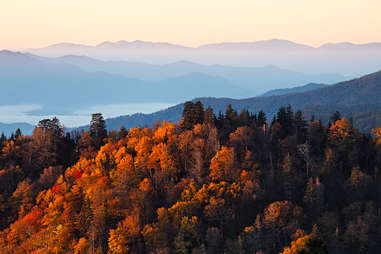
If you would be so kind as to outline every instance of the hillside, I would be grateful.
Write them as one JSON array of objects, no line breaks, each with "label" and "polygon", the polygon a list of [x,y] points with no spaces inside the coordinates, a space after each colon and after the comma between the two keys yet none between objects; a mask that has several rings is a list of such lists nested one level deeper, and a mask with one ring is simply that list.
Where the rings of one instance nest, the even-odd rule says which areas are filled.
[{"label": "hillside", "polygon": [[310,83],[303,86],[294,87],[290,88],[280,89],[276,89],[268,91],[265,93],[260,96],[271,96],[282,95],[292,93],[299,93],[314,90],[320,88],[328,86],[324,84],[322,84]]},{"label": "hillside", "polygon": [[[239,100],[226,98],[198,98],[193,101],[200,100],[205,107],[211,106],[216,114],[219,112],[224,112],[229,103],[238,111],[245,109],[251,112],[257,112],[262,109],[267,115],[269,120],[275,114],[279,107],[290,105],[294,108],[305,110],[310,115],[314,114],[318,118],[328,119],[327,116],[339,110],[346,114],[351,114],[376,110],[381,109],[380,101],[381,95],[381,71],[358,78],[333,85],[306,92],[266,97],[257,97]],[[182,103],[166,110],[163,110],[149,115],[140,114],[118,117],[120,118],[107,119],[107,124],[110,129],[118,129],[122,125],[127,127],[151,125],[158,120],[171,120],[176,121],[180,119],[183,107]],[[377,123],[381,124],[380,120],[374,119]],[[369,125],[365,130],[369,130]]]},{"label": "hillside", "polygon": [[63,128],[55,118],[41,121],[32,136],[18,135],[8,139],[1,138],[0,175],[0,254],[45,253],[80,254],[106,253],[113,254],[170,254],[174,253],[193,254],[253,253],[274,254],[329,254],[379,254],[381,247],[380,186],[381,127],[375,131],[375,137],[359,132],[348,119],[339,118],[329,127],[317,121],[309,122],[301,120],[301,112],[295,112],[290,108],[277,111],[277,116],[266,129],[263,115],[236,114],[233,110],[216,118],[209,110],[202,110],[200,103],[187,103],[183,121],[177,123],[161,122],[152,127],[107,132],[101,115],[93,115],[90,132],[65,135]]},{"label": "hillside", "polygon": [[18,129],[20,129],[22,133],[27,135],[31,135],[35,127],[36,126],[26,123],[0,123],[0,134],[3,133],[4,133],[4,135],[8,137]]}]

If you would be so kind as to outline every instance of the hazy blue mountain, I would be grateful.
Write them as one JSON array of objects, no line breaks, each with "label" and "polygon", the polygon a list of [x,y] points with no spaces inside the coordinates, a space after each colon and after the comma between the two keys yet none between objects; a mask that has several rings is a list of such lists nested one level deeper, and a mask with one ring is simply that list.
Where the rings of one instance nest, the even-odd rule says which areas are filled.
[{"label": "hazy blue mountain", "polygon": [[13,133],[19,128],[23,134],[27,135],[31,135],[33,131],[35,126],[27,123],[0,123],[0,133],[4,133],[8,137]]},{"label": "hazy blue mountain", "polygon": [[[39,104],[52,112],[59,113],[72,110],[82,106],[111,103],[113,101],[121,103],[133,98],[135,101],[144,99],[143,93],[150,90],[151,85],[145,83],[139,80],[126,78],[119,75],[97,72],[92,73],[84,71],[75,66],[58,63],[48,63],[20,53],[0,51],[0,82],[2,85],[3,93],[9,95],[3,97],[1,101],[1,105],[25,104]],[[137,91],[134,95],[132,91]]]},{"label": "hazy blue mountain", "polygon": [[256,67],[242,67],[218,65],[203,65],[187,61],[180,61],[162,65],[157,65],[134,62],[120,61],[106,61],[98,60],[84,56],[67,55],[62,57],[52,58],[38,57],[39,60],[51,63],[61,63],[74,65],[88,71],[101,71],[116,74],[149,82],[159,82],[183,75],[188,75],[192,73],[202,73],[207,75],[220,77],[228,81],[235,86],[251,90],[255,96],[270,89],[291,87],[293,85],[311,82],[324,83],[333,83],[347,79],[342,75],[325,73],[319,74],[307,74],[279,68],[274,66]]},{"label": "hazy blue mountain", "polygon": [[23,51],[43,56],[54,57],[68,55],[84,55],[107,60],[113,59],[114,60],[121,60],[140,61],[144,62],[150,58],[150,62],[158,63],[163,62],[170,62],[178,59],[173,55],[191,55],[194,50],[194,48],[162,42],[147,42],[138,40],[130,42],[121,40],[123,41],[113,42],[106,41],[94,46],[69,43],[59,43],[47,47],[35,49],[27,49]]},{"label": "hazy blue mountain", "polygon": [[116,42],[112,42],[106,41],[95,46],[98,48],[110,48],[112,49],[117,48],[121,48],[136,49],[134,50],[141,49],[157,49],[161,50],[170,49],[189,49],[189,47],[186,47],[181,45],[164,42],[152,42],[137,40],[130,42],[123,40]]},{"label": "hazy blue mountain", "polygon": [[[232,105],[234,109],[239,110],[246,109],[252,112],[264,111],[269,119],[278,111],[279,107],[290,105],[295,109],[301,109],[306,112],[307,116],[315,115],[317,119],[321,118],[325,120],[337,110],[341,111],[347,116],[361,115],[369,123],[374,125],[366,125],[367,130],[376,127],[375,124],[381,124],[380,112],[381,108],[381,71],[358,78],[337,84],[305,92],[266,97],[258,97],[243,99],[217,98],[198,98],[193,101],[201,100],[205,107],[211,106],[215,113],[224,112],[228,104]],[[106,122],[109,129],[119,129],[122,124],[127,127],[151,125],[156,121],[161,120],[167,120],[176,122],[180,119],[184,104],[182,103],[164,110],[150,114],[137,114],[115,118],[107,119]]]},{"label": "hazy blue mountain", "polygon": [[227,79],[218,76],[214,76],[203,73],[195,73],[197,72],[174,77],[168,78],[157,83],[156,87],[151,91],[155,94],[166,93],[166,97],[171,101],[175,101],[180,98],[191,97],[191,98],[200,97],[201,94],[207,94],[207,96],[225,97],[227,96],[237,98],[245,98],[249,94],[255,95],[256,93],[247,89],[236,86],[232,86],[232,83]]},{"label": "hazy blue mountain", "polygon": [[24,51],[43,56],[83,55],[106,60],[119,60],[144,62],[158,64],[167,64],[173,62],[185,60],[205,64],[217,64],[232,66],[250,66],[254,67],[272,65],[295,71],[318,74],[323,73],[336,73],[344,75],[360,75],[376,71],[380,68],[381,56],[381,43],[354,44],[346,42],[342,43],[328,43],[318,47],[314,47],[285,40],[274,39],[270,40],[251,42],[226,42],[203,45],[199,47],[188,47],[167,43],[159,43],[139,41],[128,42],[124,41],[114,42],[106,42],[93,46],[63,43],[37,49],[28,49]]},{"label": "hazy blue mountain", "polygon": [[133,78],[101,71],[93,72],[85,71],[79,67],[66,63],[49,61],[26,54],[7,51],[0,51],[0,84],[2,84],[2,92],[7,95],[2,98],[0,105],[29,104],[41,104],[45,113],[67,113],[82,107],[87,107],[93,105],[99,105],[127,103],[162,102],[174,103],[202,96],[229,96],[237,98],[255,94],[247,89],[235,86],[230,81],[217,76],[200,73],[191,73],[169,78],[156,82],[148,82]]},{"label": "hazy blue mountain", "polygon": [[271,39],[273,40],[267,40],[252,42],[226,42],[210,44],[203,45],[198,48],[200,49],[225,50],[229,51],[230,50],[240,51],[241,50],[288,50],[286,51],[295,50],[310,50],[314,48],[307,45],[297,43],[287,40]]},{"label": "hazy blue mountain", "polygon": [[381,46],[381,43],[379,42],[370,43],[362,44],[355,44],[347,42],[342,42],[344,43],[328,43],[324,44],[319,47],[320,49],[339,50],[380,50]]},{"label": "hazy blue mountain", "polygon": [[280,89],[276,89],[268,91],[265,93],[261,95],[264,96],[269,96],[282,95],[292,93],[296,93],[309,91],[324,87],[328,86],[326,84],[322,84],[310,83],[303,86],[294,87],[290,88]]}]

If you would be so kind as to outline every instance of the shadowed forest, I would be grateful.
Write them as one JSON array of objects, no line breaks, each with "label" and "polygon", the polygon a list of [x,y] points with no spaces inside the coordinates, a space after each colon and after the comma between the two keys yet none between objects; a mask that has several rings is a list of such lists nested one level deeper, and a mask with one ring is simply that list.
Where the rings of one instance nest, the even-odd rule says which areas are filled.
[{"label": "shadowed forest", "polygon": [[214,114],[210,107],[204,109],[200,102],[186,102],[181,121],[176,124],[164,121],[149,128],[134,128],[108,132],[101,114],[94,114],[88,131],[67,133],[57,118],[41,120],[30,136],[25,136],[18,130],[8,138],[3,135],[0,142],[0,253],[108,253],[112,254],[137,253],[169,254],[174,253],[284,254],[309,253],[319,254],[330,253],[378,253],[381,248],[381,174],[381,128],[373,130],[373,134],[363,134],[353,127],[352,121],[344,118],[337,111],[326,126],[316,119],[304,119],[302,111],[295,111],[290,107],[281,107],[273,119],[267,119],[263,111],[253,115],[244,110],[237,112],[229,105],[224,113]]}]

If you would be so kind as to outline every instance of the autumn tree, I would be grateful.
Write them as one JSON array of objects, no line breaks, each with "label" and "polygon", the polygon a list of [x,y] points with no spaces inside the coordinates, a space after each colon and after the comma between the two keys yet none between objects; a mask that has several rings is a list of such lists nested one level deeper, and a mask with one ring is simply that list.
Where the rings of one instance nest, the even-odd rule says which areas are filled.
[{"label": "autumn tree", "polygon": [[328,254],[328,253],[327,249],[322,240],[313,234],[312,234],[300,237],[294,241],[291,242],[291,246],[290,247],[286,247],[281,254]]},{"label": "autumn tree", "polygon": [[251,253],[262,254],[283,253],[330,253],[337,254],[378,253],[381,248],[381,222],[380,218],[381,201],[379,131],[375,131],[375,136],[358,132],[350,120],[340,118],[328,128],[320,121],[312,121],[307,127],[301,111],[294,112],[291,107],[281,107],[268,129],[265,115],[261,111],[256,114],[245,109],[238,114],[231,105],[215,119],[211,107],[203,111],[201,103],[191,102],[184,107],[188,126],[184,129],[184,118],[177,123],[157,121],[152,127],[136,127],[128,130],[110,131],[109,137],[100,134],[105,127],[100,115],[94,117],[93,130],[67,134],[57,119],[46,119],[40,122],[32,136],[15,133],[10,137],[1,137],[0,149],[0,253],[149,253],[153,254],[184,253]]},{"label": "autumn tree", "polygon": [[210,173],[209,175],[213,181],[232,181],[235,175],[235,159],[234,150],[233,148],[229,148],[225,146],[222,146],[221,148],[212,159],[211,161],[210,168]]},{"label": "autumn tree", "polygon": [[137,242],[139,238],[141,229],[139,223],[139,218],[135,215],[129,215],[124,220],[119,223],[117,229],[110,229],[110,236],[108,240],[109,253],[116,254],[122,254],[130,252],[134,250],[137,246]]},{"label": "autumn tree", "polygon": [[[36,127],[33,132],[31,146],[32,150],[30,155],[30,160],[33,160],[35,165],[34,166],[40,167],[40,170],[46,167],[57,165],[68,165],[71,158],[72,148],[69,140],[65,139],[64,132],[63,128],[58,119],[54,117],[55,118],[41,120]],[[41,171],[38,171],[33,177],[37,177]]]}]

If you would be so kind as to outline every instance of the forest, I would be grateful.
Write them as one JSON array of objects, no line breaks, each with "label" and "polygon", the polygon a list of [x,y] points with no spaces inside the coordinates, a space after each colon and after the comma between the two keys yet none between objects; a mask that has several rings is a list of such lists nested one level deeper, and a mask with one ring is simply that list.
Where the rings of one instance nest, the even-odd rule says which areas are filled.
[{"label": "forest", "polygon": [[186,102],[180,122],[157,122],[151,127],[121,128],[117,131],[107,131],[102,114],[93,114],[88,131],[66,131],[57,118],[40,120],[30,137],[18,130],[9,137],[0,137],[0,254],[35,253],[85,253],[112,254],[135,253],[170,254],[174,253],[191,254],[203,253],[254,254],[334,254],[381,253],[381,127],[374,129],[372,134],[362,133],[353,126],[353,120],[344,118],[337,112],[332,115],[327,126],[317,119],[305,119],[302,111],[281,106],[273,119],[266,119],[265,112],[249,113],[246,109],[238,112],[229,105],[224,112],[214,113],[210,107],[204,108],[201,102]]}]

